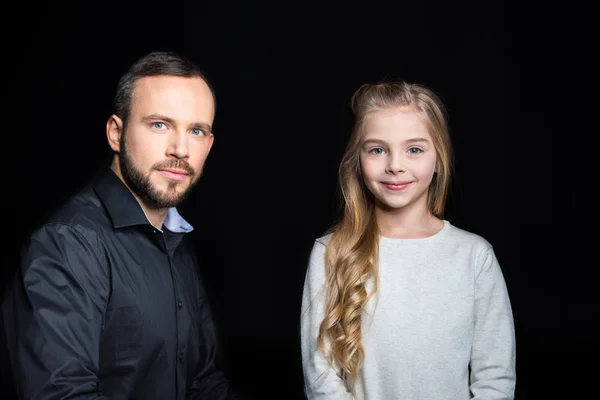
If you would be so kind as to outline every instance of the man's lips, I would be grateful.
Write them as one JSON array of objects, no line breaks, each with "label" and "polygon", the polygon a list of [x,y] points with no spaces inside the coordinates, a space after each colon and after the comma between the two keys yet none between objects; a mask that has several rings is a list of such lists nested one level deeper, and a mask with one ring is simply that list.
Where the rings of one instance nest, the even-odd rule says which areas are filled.
[{"label": "man's lips", "polygon": [[171,168],[167,169],[159,169],[158,171],[165,176],[169,178],[177,181],[181,181],[183,180],[189,175],[187,171],[180,169],[174,169]]}]

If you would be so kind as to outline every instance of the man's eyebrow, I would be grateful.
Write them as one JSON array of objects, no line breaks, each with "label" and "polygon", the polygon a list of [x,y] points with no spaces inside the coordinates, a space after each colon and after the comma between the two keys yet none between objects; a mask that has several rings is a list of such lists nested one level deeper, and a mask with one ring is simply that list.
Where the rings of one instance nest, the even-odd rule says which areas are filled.
[{"label": "man's eyebrow", "polygon": [[157,120],[161,120],[166,122],[173,123],[175,122],[174,119],[164,115],[154,113],[143,117],[142,120],[144,121]]}]

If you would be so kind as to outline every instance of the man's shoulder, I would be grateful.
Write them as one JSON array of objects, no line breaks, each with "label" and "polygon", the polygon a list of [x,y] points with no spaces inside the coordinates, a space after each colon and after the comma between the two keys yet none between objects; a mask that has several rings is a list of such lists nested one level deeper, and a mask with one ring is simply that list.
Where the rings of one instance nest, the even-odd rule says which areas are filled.
[{"label": "man's shoulder", "polygon": [[46,233],[50,232],[59,226],[67,227],[82,232],[88,231],[93,232],[97,232],[105,228],[110,227],[110,221],[102,203],[92,187],[89,183],[70,197],[50,214],[32,233],[32,238],[45,232]]}]

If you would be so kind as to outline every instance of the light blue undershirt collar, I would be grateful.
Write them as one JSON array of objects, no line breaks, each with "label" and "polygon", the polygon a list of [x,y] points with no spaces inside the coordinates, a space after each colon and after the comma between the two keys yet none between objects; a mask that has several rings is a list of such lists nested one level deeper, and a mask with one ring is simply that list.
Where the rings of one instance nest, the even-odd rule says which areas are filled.
[{"label": "light blue undershirt collar", "polygon": [[172,232],[181,233],[189,233],[194,229],[192,225],[187,222],[179,213],[175,207],[168,208],[167,214],[164,221],[163,225]]}]

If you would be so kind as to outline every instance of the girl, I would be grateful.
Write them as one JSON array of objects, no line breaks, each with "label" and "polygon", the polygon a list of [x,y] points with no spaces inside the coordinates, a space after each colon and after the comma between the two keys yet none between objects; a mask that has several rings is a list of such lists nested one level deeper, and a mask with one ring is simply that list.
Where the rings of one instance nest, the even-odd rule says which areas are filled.
[{"label": "girl", "polygon": [[328,234],[315,240],[304,285],[301,324],[302,359],[307,399],[429,400],[513,399],[515,384],[515,339],[512,311],[504,279],[492,247],[484,238],[456,227],[442,217],[450,183],[452,153],[444,106],[432,91],[420,85],[401,82],[362,85],[352,97],[355,126],[339,168],[339,179],[344,201],[344,217]]}]

